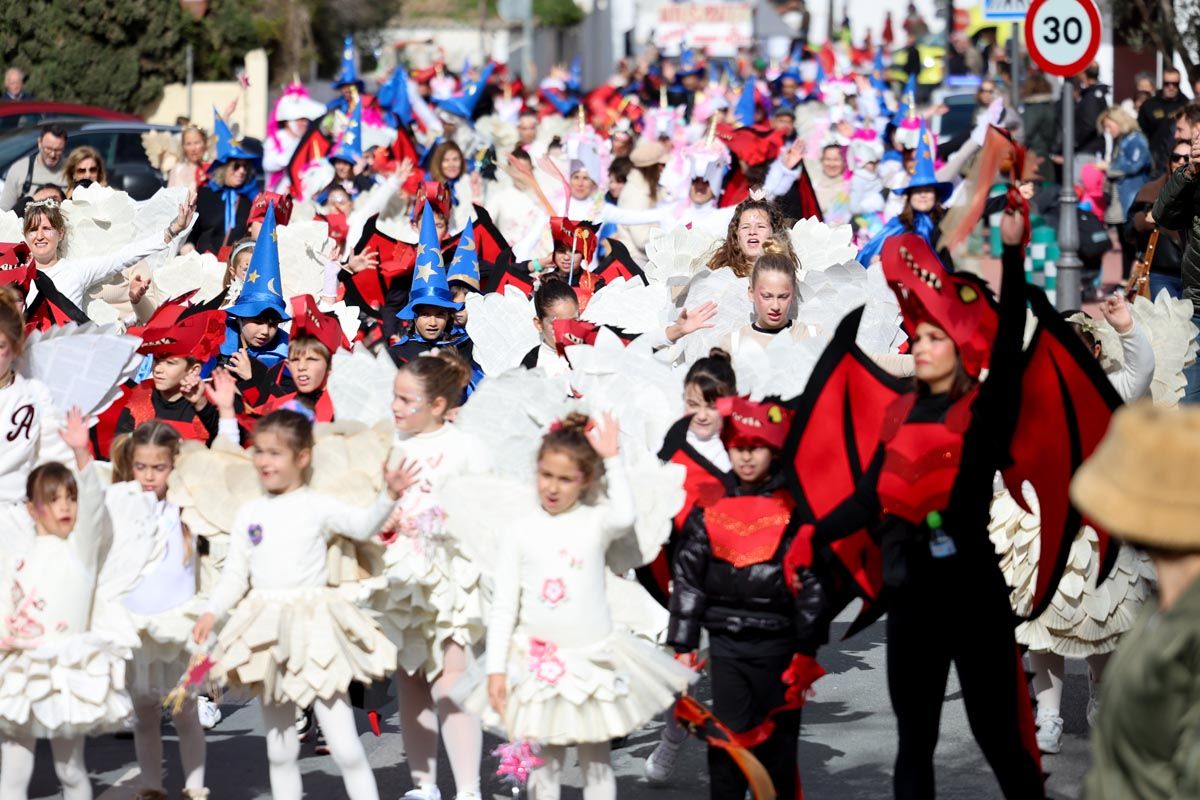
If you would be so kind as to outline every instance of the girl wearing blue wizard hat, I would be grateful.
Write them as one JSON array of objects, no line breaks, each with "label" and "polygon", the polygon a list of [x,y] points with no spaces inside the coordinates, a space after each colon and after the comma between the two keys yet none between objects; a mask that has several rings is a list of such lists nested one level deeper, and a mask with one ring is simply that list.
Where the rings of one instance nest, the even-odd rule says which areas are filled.
[{"label": "girl wearing blue wizard hat", "polygon": [[903,191],[905,198],[904,207],[898,215],[889,220],[876,236],[860,249],[857,260],[865,267],[881,254],[884,243],[888,237],[911,232],[920,234],[927,240],[949,269],[953,270],[953,263],[948,252],[938,247],[941,235],[939,225],[946,212],[944,204],[953,190],[953,184],[938,179],[935,173],[929,135],[923,118],[920,123],[914,171]]},{"label": "girl wearing blue wizard hat", "polygon": [[439,238],[433,214],[422,214],[420,236],[408,302],[396,316],[406,323],[404,331],[396,344],[389,348],[389,352],[398,367],[431,349],[452,344],[451,334],[453,314],[463,309],[463,303],[454,301],[443,264]]},{"label": "girl wearing blue wizard hat", "polygon": [[236,377],[243,391],[265,375],[268,369],[287,357],[288,335],[279,328],[280,323],[290,319],[282,292],[276,230],[275,206],[273,202],[268,208],[240,293],[234,303],[226,309],[227,319],[226,338],[221,347],[219,359]]},{"label": "girl wearing blue wizard hat", "polygon": [[261,157],[243,146],[242,141],[234,137],[228,125],[214,109],[214,131],[217,141],[215,158],[209,167],[208,182],[197,191],[197,220],[187,241],[201,252],[218,253],[222,247],[244,236],[252,204],[260,189],[256,175],[261,165]]}]

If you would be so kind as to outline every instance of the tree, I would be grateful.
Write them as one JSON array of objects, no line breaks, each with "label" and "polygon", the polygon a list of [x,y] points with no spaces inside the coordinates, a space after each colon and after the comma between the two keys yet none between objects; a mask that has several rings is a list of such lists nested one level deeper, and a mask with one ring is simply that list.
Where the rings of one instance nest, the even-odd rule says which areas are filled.
[{"label": "tree", "polygon": [[533,11],[538,20],[547,26],[561,29],[571,27],[581,22],[585,16],[574,0],[533,0]]},{"label": "tree", "polygon": [[196,79],[231,80],[246,52],[260,45],[250,11],[252,0],[211,0],[206,18],[198,22],[183,12],[174,0],[29,0],[0,3],[0,63],[21,67],[28,74],[27,87],[32,94],[43,99],[90,104],[123,111],[142,112],[159,102],[164,84],[184,80],[186,68],[185,45],[194,45]]},{"label": "tree", "polygon": [[1178,54],[1185,67],[1190,81],[1200,80],[1200,0],[1110,0],[1113,24],[1131,45],[1139,49],[1150,47],[1168,57]]}]

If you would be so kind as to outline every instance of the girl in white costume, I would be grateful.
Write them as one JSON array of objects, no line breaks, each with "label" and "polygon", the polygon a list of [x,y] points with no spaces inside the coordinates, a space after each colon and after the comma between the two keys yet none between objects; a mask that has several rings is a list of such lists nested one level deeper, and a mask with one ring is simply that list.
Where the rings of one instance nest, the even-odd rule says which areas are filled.
[{"label": "girl in white costume", "polygon": [[311,490],[307,485],[314,441],[311,421],[297,412],[281,410],[262,418],[255,430],[254,463],[265,495],[240,508],[230,532],[230,547],[222,575],[192,633],[197,644],[206,641],[217,619],[233,613],[218,635],[215,657],[221,677],[233,688],[246,690],[261,698],[272,792],[275,800],[298,800],[302,794],[296,709],[312,705],[351,800],[376,800],[379,792],[359,738],[347,693],[351,681],[370,683],[386,676],[395,666],[397,651],[373,620],[334,588],[328,587],[327,542],[335,534],[363,542],[378,533],[393,504],[415,479],[407,464],[384,470],[385,489],[367,509],[351,506]]},{"label": "girl in white costume", "polygon": [[0,612],[4,621],[0,663],[0,799],[25,800],[34,768],[36,739],[50,739],[55,769],[66,800],[91,800],[92,791],[84,761],[84,736],[118,727],[133,709],[123,681],[132,633],[126,618],[97,592],[101,566],[112,540],[112,524],[106,509],[104,491],[88,452],[88,430],[77,410],[72,412],[61,436],[74,452],[79,478],[59,462],[44,463],[29,474],[26,490],[28,511],[36,525],[36,535],[29,547],[6,552],[0,579]]},{"label": "girl in white costume", "polygon": [[[138,627],[141,643],[127,669],[127,679],[134,706],[134,740],[142,787],[134,800],[167,800],[162,781],[163,750],[161,732],[162,702],[186,672],[193,652],[191,633],[198,614],[195,536],[180,521],[180,509],[166,500],[167,484],[179,451],[180,435],[174,428],[156,420],[141,425],[127,437],[113,444],[113,484],[108,491],[108,505],[153,499],[153,521],[163,545],[161,557],[122,600]],[[205,739],[194,699],[187,699],[173,715],[185,783],[182,793],[185,800],[203,800],[209,793],[205,786]]]},{"label": "girl in white costume", "polygon": [[0,442],[4,443],[0,450],[0,539],[6,548],[33,540],[33,524],[24,504],[27,477],[35,466],[51,461],[66,462],[71,461],[71,452],[58,434],[63,422],[62,413],[54,406],[49,389],[39,381],[18,376],[14,368],[25,344],[25,323],[17,293],[9,286],[0,286]]},{"label": "girl in white costume", "polygon": [[470,367],[454,353],[435,351],[403,365],[395,378],[393,411],[398,432],[395,450],[419,467],[418,484],[400,500],[388,524],[390,542],[385,555],[392,596],[384,611],[384,624],[402,649],[396,680],[401,729],[415,788],[403,796],[417,800],[438,800],[437,757],[439,722],[460,800],[479,798],[482,733],[479,718],[456,705],[447,692],[468,669],[472,650],[482,638],[484,623],[479,569],[462,554],[445,529],[440,491],[450,476],[491,471],[490,457],[481,443],[446,422],[447,412],[457,406],[470,377]]},{"label": "girl in white costume", "polygon": [[[531,775],[529,786],[531,800],[558,800],[567,745],[575,745],[584,779],[585,800],[612,800],[617,794],[609,753],[611,740],[629,733],[669,706],[696,676],[667,654],[625,632],[614,629],[605,590],[606,554],[610,544],[630,533],[636,520],[635,500],[619,456],[619,428],[612,416],[593,428],[586,416],[571,414],[544,438],[537,458],[537,508],[512,521],[495,541],[504,542],[496,575],[495,595],[488,625],[486,698],[480,685],[468,698],[468,707],[495,710],[512,740],[527,739],[540,743],[545,764]],[[592,503],[590,496],[603,476],[607,482],[607,500]]]}]

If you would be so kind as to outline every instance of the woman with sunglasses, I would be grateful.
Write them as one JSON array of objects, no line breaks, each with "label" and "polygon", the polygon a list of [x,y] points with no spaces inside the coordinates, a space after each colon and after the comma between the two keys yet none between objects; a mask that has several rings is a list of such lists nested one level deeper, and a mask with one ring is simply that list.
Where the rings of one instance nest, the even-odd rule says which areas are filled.
[{"label": "woman with sunglasses", "polygon": [[1185,244],[1179,231],[1159,228],[1150,212],[1157,198],[1163,190],[1169,174],[1189,164],[1192,145],[1188,139],[1175,139],[1170,151],[1166,173],[1142,186],[1130,206],[1127,222],[1123,230],[1123,244],[1137,254],[1139,258],[1144,258],[1151,235],[1158,227],[1159,235],[1149,277],[1150,295],[1154,298],[1164,287],[1172,297],[1182,297],[1181,269],[1182,259]]},{"label": "woman with sunglasses", "polygon": [[75,148],[68,157],[64,169],[64,173],[67,181],[66,192],[67,197],[71,197],[77,186],[86,186],[97,183],[103,186],[108,186],[107,174],[102,156],[95,148],[86,145]]},{"label": "woman with sunglasses", "polygon": [[188,240],[199,252],[218,253],[225,245],[247,236],[250,207],[260,188],[255,176],[258,157],[242,148],[239,143],[234,142],[223,148],[219,147],[217,157],[209,168],[209,181],[197,192],[197,205],[198,219]]}]

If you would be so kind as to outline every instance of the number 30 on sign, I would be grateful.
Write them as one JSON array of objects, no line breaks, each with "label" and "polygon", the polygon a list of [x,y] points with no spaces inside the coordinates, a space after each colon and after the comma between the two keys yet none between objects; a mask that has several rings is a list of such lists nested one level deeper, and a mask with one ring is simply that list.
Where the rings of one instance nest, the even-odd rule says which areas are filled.
[{"label": "number 30 on sign", "polygon": [[1034,0],[1025,16],[1025,36],[1027,48],[1032,58],[1045,72],[1063,77],[1070,77],[1080,73],[1090,64],[1098,51],[1101,35],[1101,23],[1099,13],[1093,0]]}]

